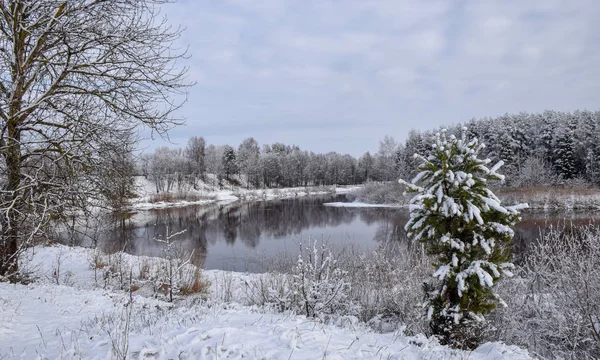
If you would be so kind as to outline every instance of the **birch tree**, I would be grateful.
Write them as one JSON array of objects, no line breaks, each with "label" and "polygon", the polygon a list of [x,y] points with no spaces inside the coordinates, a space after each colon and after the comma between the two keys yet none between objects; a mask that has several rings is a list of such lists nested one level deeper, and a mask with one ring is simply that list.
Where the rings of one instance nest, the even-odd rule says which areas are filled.
[{"label": "birch tree", "polygon": [[[90,181],[82,181],[98,163],[98,153],[107,137],[114,144],[116,139],[126,142],[129,134],[138,126],[145,126],[160,134],[180,123],[172,114],[182,103],[188,85],[185,81],[186,68],[175,67],[175,61],[186,54],[173,46],[181,31],[168,27],[158,8],[167,0],[1,0],[0,5],[0,168],[0,278],[12,279],[18,270],[18,255],[25,246],[43,234],[51,219],[61,218],[71,210],[65,204],[81,204],[100,192]],[[77,198],[80,202],[66,202]]]}]

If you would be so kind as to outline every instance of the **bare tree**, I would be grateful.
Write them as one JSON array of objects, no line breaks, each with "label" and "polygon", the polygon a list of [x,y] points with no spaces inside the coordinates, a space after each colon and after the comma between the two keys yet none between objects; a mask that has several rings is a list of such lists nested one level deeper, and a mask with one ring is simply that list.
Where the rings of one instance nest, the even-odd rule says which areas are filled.
[{"label": "bare tree", "polygon": [[246,138],[240,145],[239,144],[237,158],[241,173],[246,176],[246,183],[248,189],[251,184],[256,187],[259,185],[260,168],[260,148],[257,142],[253,137]]},{"label": "bare tree", "polygon": [[205,149],[206,145],[205,141],[203,137],[198,137],[194,136],[189,139],[187,146],[185,150],[185,154],[189,161],[189,164],[191,168],[190,171],[194,176],[194,182],[193,186],[196,188],[196,178],[204,179],[206,166],[205,165]]},{"label": "bare tree", "polygon": [[25,246],[42,234],[50,219],[61,217],[69,211],[66,199],[80,199],[73,204],[81,204],[100,192],[89,182],[80,180],[91,174],[98,161],[98,154],[105,139],[126,139],[122,136],[142,124],[161,134],[182,122],[172,114],[182,103],[186,87],[185,79],[186,69],[175,67],[175,61],[186,54],[173,46],[181,31],[168,27],[165,19],[159,16],[159,6],[169,0],[2,0],[0,6],[0,163],[2,168],[0,186],[0,278],[11,278],[18,270],[18,255]]},{"label": "bare tree", "polygon": [[95,175],[91,179],[96,181],[96,187],[100,190],[100,194],[110,210],[117,212],[125,210],[129,203],[129,199],[133,197],[135,193],[135,183],[134,179],[135,165],[133,154],[133,146],[134,142],[133,135],[121,134],[122,136],[114,143],[107,139],[100,147],[98,153],[99,161],[96,165],[95,170]]}]

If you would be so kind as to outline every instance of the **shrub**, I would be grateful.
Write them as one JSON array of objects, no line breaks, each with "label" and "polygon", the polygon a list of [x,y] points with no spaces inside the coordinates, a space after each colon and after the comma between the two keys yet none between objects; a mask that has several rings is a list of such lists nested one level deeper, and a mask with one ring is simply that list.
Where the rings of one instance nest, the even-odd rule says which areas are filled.
[{"label": "shrub", "polygon": [[[350,284],[344,290],[343,305],[321,311],[317,315],[357,316],[359,320],[369,324],[372,329],[383,332],[396,330],[402,324],[405,333],[422,333],[425,328],[422,313],[419,304],[422,300],[421,287],[430,274],[430,263],[420,247],[405,241],[382,244],[373,250],[365,252],[352,244],[341,246],[316,246],[317,252],[335,260],[330,264],[338,269],[343,281]],[[302,263],[285,254],[260,260],[265,266],[265,273],[248,280],[246,288],[246,294],[249,305],[268,305],[279,311],[290,310],[304,314],[310,313],[311,305],[309,297],[309,309],[307,313],[305,301],[299,290],[303,286],[299,276],[306,267],[313,268],[308,266],[309,258],[314,260],[315,244],[303,248]],[[312,270],[304,270],[305,278],[311,279],[318,278]],[[308,287],[313,289],[317,288],[313,279]],[[328,284],[334,280],[329,277]]]},{"label": "shrub", "polygon": [[350,193],[345,196],[351,201],[359,201],[372,204],[403,204],[407,203],[407,198],[404,194],[406,187],[396,182],[388,183],[371,183],[367,183],[367,184],[358,190]]},{"label": "shrub", "polygon": [[552,229],[540,238],[527,257],[522,268],[517,271],[515,281],[501,283],[498,290],[506,300],[510,310],[502,309],[492,319],[496,329],[489,337],[528,348],[532,353],[544,358],[565,358],[596,359],[600,357],[600,229],[592,225],[573,231],[557,228]]},{"label": "shrub", "polygon": [[304,247],[300,243],[300,252],[297,263],[293,269],[290,284],[293,291],[290,301],[290,307],[298,312],[310,317],[322,314],[341,314],[352,315],[357,313],[356,309],[349,296],[351,285],[346,271],[337,266],[337,261],[324,243],[318,246],[317,242],[309,241],[308,247]]}]

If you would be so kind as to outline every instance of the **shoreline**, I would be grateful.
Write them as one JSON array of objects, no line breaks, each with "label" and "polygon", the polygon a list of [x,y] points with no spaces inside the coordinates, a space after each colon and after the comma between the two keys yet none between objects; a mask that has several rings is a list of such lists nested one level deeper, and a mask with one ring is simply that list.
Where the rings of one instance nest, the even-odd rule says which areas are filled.
[{"label": "shoreline", "polygon": [[155,209],[178,208],[190,206],[207,205],[225,205],[234,203],[239,201],[244,202],[253,202],[270,201],[284,199],[291,199],[310,196],[339,195],[347,194],[361,188],[361,185],[350,185],[346,186],[299,187],[292,188],[258,189],[248,189],[191,191],[184,196],[196,196],[202,199],[190,201],[186,200],[164,201],[153,202],[149,201],[153,195],[143,191],[140,197],[133,199],[130,206],[130,210],[137,211],[145,211]]},{"label": "shoreline", "polygon": [[[497,188],[492,190],[496,196],[500,199],[503,204],[510,204],[527,203],[529,206],[529,210],[549,212],[556,211],[600,211],[600,188],[586,187],[567,187],[555,186],[550,187],[508,188]],[[366,186],[356,194],[354,202],[357,203],[356,207],[388,207],[407,208],[409,204],[410,196],[403,196],[404,189],[399,189],[394,182],[388,184],[380,185],[370,188]],[[373,194],[384,193],[390,194],[392,198],[401,200],[400,202],[392,203],[379,203],[376,201],[369,201],[369,198],[378,198]],[[350,208],[351,205],[344,205]]]}]

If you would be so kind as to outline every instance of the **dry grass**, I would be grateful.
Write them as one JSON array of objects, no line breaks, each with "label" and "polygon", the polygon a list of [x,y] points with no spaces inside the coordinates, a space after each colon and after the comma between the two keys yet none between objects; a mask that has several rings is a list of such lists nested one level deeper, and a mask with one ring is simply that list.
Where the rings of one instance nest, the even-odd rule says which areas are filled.
[{"label": "dry grass", "polygon": [[95,269],[101,269],[105,268],[106,264],[100,258],[96,258],[94,263],[93,265]]},{"label": "dry grass", "polygon": [[202,277],[200,269],[197,267],[191,281],[184,281],[181,285],[179,290],[181,295],[202,294],[207,294],[209,290],[210,283]]},{"label": "dry grass", "polygon": [[498,188],[493,191],[498,195],[508,195],[525,196],[529,197],[534,196],[574,196],[572,195],[585,196],[600,195],[600,188],[592,187],[558,185],[553,186],[541,186],[517,188]]},{"label": "dry grass", "polygon": [[150,265],[148,260],[144,260],[140,263],[139,272],[139,279],[142,280],[147,280],[151,277],[149,276],[150,272]]},{"label": "dry grass", "polygon": [[575,210],[600,209],[600,188],[572,185],[556,185],[554,186],[546,186],[515,188],[502,188],[494,189],[495,194],[504,202],[508,204],[517,203],[528,203],[530,207],[534,209],[555,210]]}]

